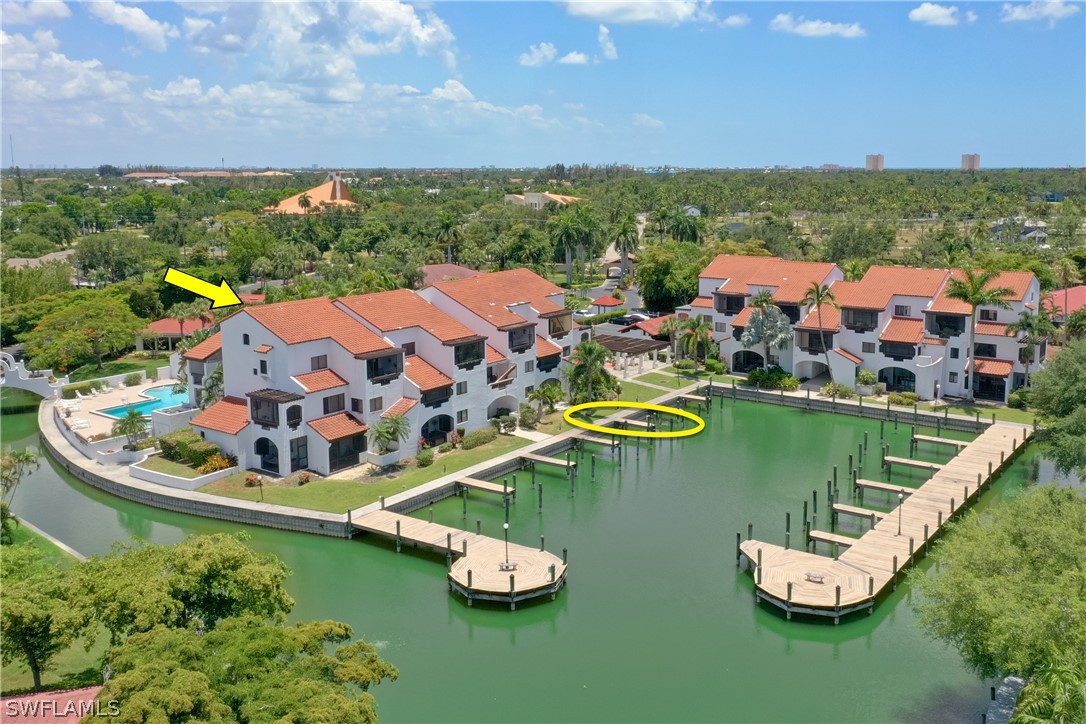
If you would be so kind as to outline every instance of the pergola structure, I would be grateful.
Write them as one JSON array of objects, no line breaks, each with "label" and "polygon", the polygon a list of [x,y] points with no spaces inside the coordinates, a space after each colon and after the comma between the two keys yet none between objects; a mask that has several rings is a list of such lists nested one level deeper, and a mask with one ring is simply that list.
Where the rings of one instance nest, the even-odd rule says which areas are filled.
[{"label": "pergola structure", "polygon": [[638,374],[643,371],[646,356],[655,367],[659,361],[659,351],[670,348],[669,342],[646,338],[631,338],[623,336],[601,334],[594,336],[594,340],[603,346],[615,355],[615,368],[616,374],[621,368],[624,379],[629,376],[631,361],[636,360]]}]

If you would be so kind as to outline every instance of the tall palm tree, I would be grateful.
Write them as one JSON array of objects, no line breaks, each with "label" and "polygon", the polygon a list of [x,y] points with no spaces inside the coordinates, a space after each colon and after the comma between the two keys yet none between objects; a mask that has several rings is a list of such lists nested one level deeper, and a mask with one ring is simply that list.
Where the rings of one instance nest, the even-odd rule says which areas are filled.
[{"label": "tall palm tree", "polygon": [[303,192],[298,199],[298,205],[303,211],[305,215],[308,215],[310,210],[312,206],[312,202],[310,197],[307,192]]},{"label": "tall palm tree", "polygon": [[611,241],[620,255],[621,274],[624,279],[627,275],[629,254],[638,252],[640,240],[638,233],[638,225],[634,214],[630,211],[611,230]]},{"label": "tall palm tree", "polygon": [[556,246],[562,247],[565,254],[565,264],[567,287],[573,287],[573,251],[579,240],[579,229],[571,209],[563,209],[549,221],[549,233]]},{"label": "tall palm tree", "polygon": [[704,234],[703,223],[700,217],[691,216],[681,210],[673,216],[673,218],[670,229],[672,235],[675,240],[681,242],[687,241],[692,242],[699,242]]},{"label": "tall palm tree", "polygon": [[692,357],[697,363],[699,348],[702,352],[702,357],[704,358],[712,341],[712,325],[708,317],[700,314],[681,321],[679,327],[681,331],[681,344],[685,353]]},{"label": "tall palm tree", "polygon": [[272,261],[266,256],[261,256],[252,262],[251,269],[252,274],[260,279],[262,291],[267,289],[267,280],[275,271],[275,267]]},{"label": "tall palm tree", "polygon": [[740,340],[744,347],[750,348],[759,343],[763,344],[763,357],[764,369],[768,371],[769,365],[769,348],[785,349],[791,341],[793,333],[790,321],[777,306],[770,290],[763,290],[752,297],[750,305],[754,309],[742,334]]},{"label": "tall palm tree", "polygon": [[404,416],[398,415],[384,418],[370,430],[370,443],[377,447],[380,454],[389,452],[393,444],[405,442],[410,434],[410,423]]},{"label": "tall palm tree", "polygon": [[819,328],[819,332],[827,369],[829,373],[832,387],[836,390],[836,384],[829,358],[829,350],[826,344],[822,318],[822,311],[824,304],[839,309],[835,296],[829,287],[813,281],[806,291],[802,301],[803,306],[812,306],[816,311],[816,317]]},{"label": "tall palm tree", "polygon": [[1006,287],[992,287],[991,283],[999,276],[999,272],[983,270],[979,271],[967,268],[963,272],[963,279],[952,278],[947,285],[947,297],[962,301],[971,307],[971,312],[968,339],[967,358],[972,361],[970,371],[971,380],[967,393],[967,400],[974,400],[973,388],[976,382],[975,345],[975,332],[978,306],[996,306],[1002,308],[1010,308],[1006,298],[1014,292]]},{"label": "tall palm tree", "polygon": [[1032,679],[1019,695],[1011,724],[1042,724],[1082,722],[1086,719],[1086,659],[1081,654],[1076,657],[1058,662],[1046,667]]},{"label": "tall palm tree", "polygon": [[847,281],[859,281],[864,275],[868,268],[868,264],[864,259],[845,259],[840,265]]},{"label": "tall palm tree", "polygon": [[664,206],[660,206],[651,213],[649,220],[658,236],[660,241],[663,242],[672,227],[673,213],[670,209]]},{"label": "tall palm tree", "polygon": [[193,302],[176,302],[166,312],[167,316],[178,321],[179,324],[180,334],[183,340],[185,335],[184,330],[186,321],[190,319],[195,319],[197,315],[196,307]]},{"label": "tall palm tree", "polygon": [[435,234],[435,242],[446,244],[446,260],[448,264],[453,264],[452,251],[453,244],[458,243],[462,240],[462,232],[460,226],[460,220],[454,215],[448,212],[442,212],[438,220],[438,225]]},{"label": "tall palm tree", "polygon": [[111,434],[115,436],[123,435],[128,439],[128,448],[133,449],[137,441],[147,432],[149,423],[147,419],[137,409],[130,409],[128,413],[125,417],[119,419],[113,424]]},{"label": "tall palm tree", "polygon": [[1029,387],[1029,369],[1034,357],[1034,347],[1046,341],[1056,330],[1055,326],[1043,308],[1034,315],[1027,310],[1020,311],[1018,320],[1007,325],[1007,332],[1011,335],[1023,334],[1018,340],[1018,344],[1022,346],[1023,362],[1025,369],[1025,387]]},{"label": "tall palm tree", "polygon": [[1069,292],[1070,287],[1082,281],[1082,275],[1077,265],[1069,256],[1065,256],[1056,261],[1053,270],[1057,280],[1064,292],[1064,302],[1063,309],[1065,315],[1068,314]]},{"label": "tall palm tree", "polygon": [[597,392],[614,387],[614,381],[606,370],[605,365],[608,355],[608,350],[596,341],[590,339],[580,343],[575,347],[571,356],[571,364],[566,373],[568,382],[571,400],[578,403],[595,401]]},{"label": "tall palm tree", "polygon": [[0,489],[4,498],[10,503],[21,480],[32,470],[40,467],[40,461],[37,454],[29,450],[7,451],[0,460]]},{"label": "tall palm tree", "polygon": [[600,230],[599,222],[592,213],[591,208],[584,203],[578,203],[573,211],[577,230],[577,243],[580,279],[584,283],[586,274],[585,263],[585,254],[587,250],[591,253],[594,259],[596,238]]},{"label": "tall palm tree", "polygon": [[672,356],[675,357],[678,351],[676,343],[676,337],[679,329],[678,320],[675,314],[670,314],[659,324],[659,333],[668,336]]}]

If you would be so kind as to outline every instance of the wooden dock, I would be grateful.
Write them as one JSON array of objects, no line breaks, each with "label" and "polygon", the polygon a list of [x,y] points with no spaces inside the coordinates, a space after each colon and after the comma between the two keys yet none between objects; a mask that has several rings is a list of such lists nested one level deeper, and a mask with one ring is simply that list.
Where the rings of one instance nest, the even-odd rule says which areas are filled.
[{"label": "wooden dock", "polygon": [[945,465],[937,463],[917,460],[910,458],[886,455],[883,459],[888,471],[895,464],[907,467],[913,467],[928,470],[932,472],[942,470]]},{"label": "wooden dock", "polygon": [[882,520],[887,514],[882,512],[842,503],[833,503],[833,510],[835,513],[852,515],[865,518],[872,518],[875,520]]},{"label": "wooden dock", "polygon": [[616,422],[615,424],[623,425],[625,427],[633,427],[648,430],[654,426],[652,424],[641,420],[629,419],[624,419]]},{"label": "wooden dock", "polygon": [[589,431],[578,433],[577,437],[582,440],[610,446],[615,445],[621,445],[621,438],[616,439],[612,437],[608,437],[601,434]]},{"label": "wooden dock", "polygon": [[520,456],[522,460],[535,464],[541,464],[559,467],[566,469],[576,468],[577,463],[573,460],[568,461],[560,459],[528,453],[522,453]]},{"label": "wooden dock", "polygon": [[[998,424],[989,427],[946,464],[933,468],[933,477],[915,490],[893,511],[883,514],[863,509],[865,515],[875,514],[883,516],[873,528],[854,540],[837,560],[752,539],[739,542],[737,554],[740,564],[747,563],[754,572],[756,600],[766,600],[784,610],[790,619],[793,612],[833,617],[836,624],[841,616],[873,607],[877,597],[896,585],[902,569],[913,564],[917,556],[952,516],[962,511],[1023,448],[1033,433],[1027,428]],[[825,539],[825,533],[811,531],[811,539]]]},{"label": "wooden dock", "polygon": [[553,598],[566,580],[567,567],[561,558],[542,550],[509,543],[507,561],[505,541],[383,510],[379,510],[354,517],[351,523],[358,530],[391,538],[397,542],[397,550],[406,543],[445,554],[449,563],[448,583],[451,589],[466,597],[470,606],[475,599],[508,602],[514,610],[518,601],[549,595]]},{"label": "wooden dock", "polygon": [[850,547],[858,542],[857,538],[816,530],[811,530],[808,536],[810,540],[832,544],[835,544],[842,547]]},{"label": "wooden dock", "polygon": [[917,491],[915,488],[907,487],[897,484],[880,481],[861,479],[855,481],[857,488],[875,490],[896,494],[903,494],[907,497]]},{"label": "wooden dock", "polygon": [[702,404],[706,402],[706,395],[683,394],[679,395],[679,399],[689,402],[694,402]]},{"label": "wooden dock", "polygon": [[514,488],[488,481],[467,477],[456,480],[456,484],[463,488],[471,489],[494,493],[501,495],[515,495],[515,488]]},{"label": "wooden dock", "polygon": [[960,450],[968,445],[966,441],[940,437],[917,434],[913,434],[912,439],[914,448],[919,443],[923,442],[935,444],[952,446]]}]

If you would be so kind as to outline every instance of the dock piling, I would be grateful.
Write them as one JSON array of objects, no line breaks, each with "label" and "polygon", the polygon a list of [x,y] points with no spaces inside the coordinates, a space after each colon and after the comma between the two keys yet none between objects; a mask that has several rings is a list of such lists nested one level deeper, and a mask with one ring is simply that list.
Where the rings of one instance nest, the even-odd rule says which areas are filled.
[{"label": "dock piling", "polygon": [[540,535],[540,551],[544,551],[545,545],[545,540],[544,535]]},{"label": "dock piling", "polygon": [[928,553],[929,530],[929,526],[925,522],[924,527],[924,554],[926,558]]},{"label": "dock piling", "polygon": [[792,613],[791,612],[791,603],[793,583],[791,580],[787,584],[786,612],[786,616],[788,620],[791,620]]},{"label": "dock piling", "polygon": [[736,565],[739,566],[741,561],[741,548],[742,536],[741,532],[737,532],[736,545]]},{"label": "dock piling", "polygon": [[915,567],[914,550],[914,538],[910,536],[909,541],[909,557],[910,567]]},{"label": "dock piling", "polygon": [[538,511],[541,515],[543,508],[543,489],[542,485],[538,485]]},{"label": "dock piling", "polygon": [[401,552],[402,541],[401,534],[401,525],[399,519],[396,522],[396,549],[397,553]]},{"label": "dock piling", "polygon": [[898,556],[894,554],[893,559],[893,566],[892,576],[893,586],[893,590],[896,591],[897,584],[898,570]]},{"label": "dock piling", "polygon": [[563,564],[565,565],[567,564],[568,554],[568,548],[563,548]]}]

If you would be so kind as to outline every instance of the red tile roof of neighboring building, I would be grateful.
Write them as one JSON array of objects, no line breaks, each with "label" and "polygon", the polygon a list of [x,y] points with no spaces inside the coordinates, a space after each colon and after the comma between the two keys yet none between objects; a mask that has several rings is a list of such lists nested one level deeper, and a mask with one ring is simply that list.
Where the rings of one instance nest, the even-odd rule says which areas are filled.
[{"label": "red tile roof of neighboring building", "polygon": [[336,303],[342,305],[384,332],[414,327],[422,329],[444,343],[479,336],[474,331],[431,304],[414,292],[405,289],[339,298]]},{"label": "red tile roof of neighboring building", "polygon": [[1008,325],[999,323],[989,322],[982,322],[978,321],[976,328],[976,334],[990,336],[999,336],[1003,337],[1010,336],[1008,330]]},{"label": "red tile roof of neighboring building", "polygon": [[1053,307],[1060,307],[1060,316],[1067,316],[1086,306],[1086,284],[1063,289],[1055,290],[1046,295],[1043,304],[1051,314]]},{"label": "red tile roof of neighboring building", "polygon": [[[1000,377],[1008,377],[1013,370],[1013,362],[1007,360],[991,359],[976,357],[976,374]],[[969,370],[968,362],[965,369]]]},{"label": "red tile roof of neighboring building", "polygon": [[[154,333],[160,335],[183,335],[177,318],[166,318],[151,322],[144,331]],[[213,326],[214,322],[203,318],[198,318],[194,319],[186,319],[184,326],[184,334],[189,335],[196,331],[204,329]]]},{"label": "red tile roof of neighboring building", "polygon": [[690,304],[691,307],[698,308],[713,308],[714,305],[712,297],[706,296],[698,296]]},{"label": "red tile roof of neighboring building", "polygon": [[839,307],[869,310],[884,310],[893,295],[892,290],[870,284],[865,284],[861,282],[837,281],[832,284],[830,288]]},{"label": "red tile roof of neighboring building", "polygon": [[330,369],[323,369],[316,371],[294,376],[293,379],[301,385],[308,393],[312,393],[347,385],[347,381],[340,377],[337,373]]},{"label": "red tile roof of neighboring building", "polygon": [[487,343],[486,348],[486,364],[493,364],[499,362],[506,361],[507,359],[502,353]]},{"label": "red tile roof of neighboring building", "polygon": [[773,297],[777,302],[795,304],[800,303],[806,291],[813,282],[823,283],[836,267],[832,263],[789,261],[776,257],[759,257],[732,255],[719,255],[699,274],[699,278],[722,279],[726,280],[717,291],[732,294],[751,294],[750,286],[773,288]]},{"label": "red tile roof of neighboring building", "polygon": [[404,415],[417,404],[420,400],[407,398],[401,398],[395,403],[380,415],[385,418],[400,416]]},{"label": "red tile roof of neighboring building", "polygon": [[858,365],[862,363],[862,359],[840,348],[834,348],[833,351],[851,362]]},{"label": "red tile roof of neighboring building", "polygon": [[331,339],[352,354],[357,355],[393,348],[390,344],[365,327],[325,297],[316,298],[243,308],[238,314],[247,314],[287,344],[295,344],[323,339]]},{"label": "red tile roof of neighboring building", "polygon": [[623,302],[615,297],[610,295],[604,295],[596,299],[592,300],[591,304],[595,306],[606,307],[617,307],[621,306]]},{"label": "red tile roof of neighboring building", "polygon": [[205,361],[215,354],[221,352],[222,346],[222,337],[221,332],[217,332],[203,341],[197,344],[185,352],[183,355],[185,359],[201,361]]},{"label": "red tile roof of neighboring building", "polygon": [[622,328],[618,331],[626,332],[632,329],[638,329],[646,334],[650,336],[661,336],[660,328],[664,320],[674,317],[674,313],[634,323]]},{"label": "red tile roof of neighboring building", "polygon": [[796,325],[796,329],[800,329],[818,331],[822,330],[835,332],[840,330],[840,321],[841,317],[839,308],[829,304],[823,304],[821,307],[821,327],[819,324],[818,309],[813,308],[801,322]]},{"label": "red tile roof of neighboring building", "polygon": [[272,345],[263,344],[255,347],[254,350],[256,353],[265,354],[269,352],[273,349]]},{"label": "red tile roof of neighboring building", "polygon": [[930,338],[926,337],[922,340],[925,345],[946,346],[948,340],[940,338]]},{"label": "red tile roof of neighboring building", "polygon": [[[1010,301],[1019,301],[1023,300],[1031,282],[1036,277],[1030,272],[1002,272],[985,285],[986,289],[1006,288],[1011,290],[1012,294],[1004,298]],[[971,307],[963,301],[949,297],[949,280],[928,310],[934,312],[967,315],[971,314]],[[964,272],[960,269],[955,269],[950,272],[950,278],[960,280],[965,279]]]},{"label": "red tile roof of neighboring building", "polygon": [[948,274],[947,270],[883,266],[876,265],[869,268],[860,283],[866,287],[877,289],[882,288],[894,295],[931,298],[935,296],[946,280]]},{"label": "red tile roof of neighboring building", "polygon": [[190,422],[192,426],[210,429],[232,435],[236,435],[249,424],[249,407],[247,401],[241,398],[228,396],[196,415]]},{"label": "red tile roof of neighboring building", "polygon": [[405,358],[405,374],[421,391],[425,392],[452,385],[454,381],[417,355],[410,355]]},{"label": "red tile roof of neighboring building", "polygon": [[266,294],[253,293],[251,294],[237,294],[243,304],[263,304],[266,300]]},{"label": "red tile roof of neighboring building", "polygon": [[550,340],[546,339],[541,336],[537,335],[536,354],[537,358],[541,358],[561,354],[562,348]]},{"label": "red tile roof of neighboring building", "polygon": [[321,212],[325,207],[334,206],[352,206],[356,203],[342,179],[327,180],[324,184],[285,199],[277,204],[265,208],[264,212],[297,215],[303,215],[308,212],[298,202],[304,193],[309,197],[310,203],[308,213],[312,214]]},{"label": "red tile roof of neighboring building", "polygon": [[755,308],[750,306],[745,306],[735,317],[731,322],[732,326],[741,328],[746,326]]},{"label": "red tile roof of neighboring building", "polygon": [[514,269],[505,271],[482,274],[471,278],[435,283],[433,287],[499,329],[525,324],[527,320],[507,307],[526,303],[539,314],[565,311],[561,303],[549,297],[564,294],[564,290],[527,269]]},{"label": "red tile roof of neighboring building", "polygon": [[918,344],[924,337],[924,320],[899,317],[893,317],[879,337],[880,341],[889,343]]},{"label": "red tile roof of neighboring building", "polygon": [[367,426],[348,413],[342,412],[309,421],[307,425],[329,442],[363,433],[367,430]]},{"label": "red tile roof of neighboring building", "polygon": [[436,264],[432,265],[424,265],[419,268],[424,275],[422,285],[427,286],[440,282],[474,277],[480,274],[480,272],[463,266],[452,264]]}]

